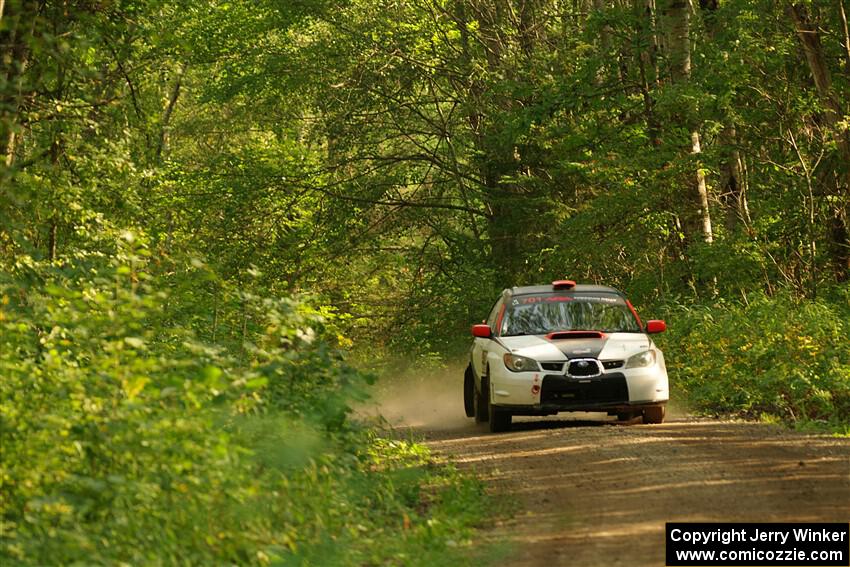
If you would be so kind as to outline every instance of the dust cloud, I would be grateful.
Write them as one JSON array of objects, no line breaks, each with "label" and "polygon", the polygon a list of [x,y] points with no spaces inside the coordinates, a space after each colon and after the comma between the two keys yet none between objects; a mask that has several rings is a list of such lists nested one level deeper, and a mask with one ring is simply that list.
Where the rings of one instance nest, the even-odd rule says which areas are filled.
[{"label": "dust cloud", "polygon": [[[466,360],[449,363],[438,369],[429,368],[425,369],[408,365],[398,370],[385,372],[372,389],[371,398],[356,408],[355,415],[361,419],[380,422],[393,428],[411,428],[427,431],[452,431],[473,430],[477,427],[472,419],[465,416],[463,404],[463,379]],[[557,415],[541,417],[530,417],[514,416],[514,423],[540,421],[552,422],[603,423],[618,423],[616,416],[609,416],[604,412],[563,412]],[[692,419],[691,412],[683,401],[675,398],[668,404],[666,421],[679,421]],[[641,423],[634,420],[630,423]]]},{"label": "dust cloud", "polygon": [[683,400],[675,397],[675,392],[673,392],[667,406],[666,416],[665,421],[678,421],[692,418],[692,413],[686,402]]},{"label": "dust cloud", "polygon": [[391,427],[409,427],[428,430],[455,430],[474,427],[474,420],[465,416],[463,402],[463,382],[465,363],[459,361],[438,369],[411,368],[387,373],[379,379],[372,392],[372,398],[356,411],[362,417],[385,420]]}]

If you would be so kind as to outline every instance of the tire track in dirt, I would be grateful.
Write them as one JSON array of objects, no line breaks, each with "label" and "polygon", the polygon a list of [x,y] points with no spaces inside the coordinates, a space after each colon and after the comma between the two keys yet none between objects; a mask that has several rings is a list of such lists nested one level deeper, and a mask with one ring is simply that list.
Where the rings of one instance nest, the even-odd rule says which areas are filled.
[{"label": "tire track in dirt", "polygon": [[659,425],[626,426],[595,422],[525,420],[515,423],[510,433],[494,435],[479,425],[424,433],[431,450],[454,461],[461,468],[477,472],[492,493],[509,498],[517,506],[511,518],[499,521],[482,535],[482,544],[510,539],[514,542],[510,564],[531,566],[664,565],[664,523],[672,521],[718,521],[767,522],[850,521],[850,440],[821,435],[803,435],[765,424],[707,420],[682,419]]}]

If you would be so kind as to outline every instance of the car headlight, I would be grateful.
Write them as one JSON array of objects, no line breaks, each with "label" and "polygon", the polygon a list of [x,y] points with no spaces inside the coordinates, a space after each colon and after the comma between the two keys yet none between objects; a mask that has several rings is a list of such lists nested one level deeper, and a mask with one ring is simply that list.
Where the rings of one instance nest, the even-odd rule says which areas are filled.
[{"label": "car headlight", "polygon": [[627,359],[625,366],[625,368],[641,368],[650,366],[654,364],[656,360],[656,354],[655,350],[652,349],[644,351],[634,355]]},{"label": "car headlight", "polygon": [[511,371],[518,372],[535,371],[539,369],[537,362],[535,360],[525,357],[506,353],[504,356],[504,362],[506,367]]}]

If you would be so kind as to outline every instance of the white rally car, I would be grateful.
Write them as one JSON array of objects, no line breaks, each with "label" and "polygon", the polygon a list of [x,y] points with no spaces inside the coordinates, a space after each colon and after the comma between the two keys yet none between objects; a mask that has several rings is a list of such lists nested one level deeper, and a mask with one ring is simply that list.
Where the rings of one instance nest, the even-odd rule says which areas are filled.
[{"label": "white rally car", "polygon": [[464,382],[464,401],[466,414],[480,422],[489,422],[490,432],[509,430],[513,415],[551,415],[563,411],[583,411],[606,412],[625,421],[641,415],[645,424],[663,422],[669,396],[668,379],[663,355],[649,335],[666,330],[664,321],[652,320],[643,325],[632,305],[620,291],[609,287],[594,285],[580,285],[568,280],[558,280],[550,285],[519,287],[504,290],[485,323],[472,326],[474,340]]}]

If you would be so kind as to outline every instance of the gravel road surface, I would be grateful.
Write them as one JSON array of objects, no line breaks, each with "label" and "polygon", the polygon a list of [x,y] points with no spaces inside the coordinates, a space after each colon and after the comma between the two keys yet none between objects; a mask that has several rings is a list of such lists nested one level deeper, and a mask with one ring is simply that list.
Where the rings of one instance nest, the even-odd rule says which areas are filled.
[{"label": "gravel road surface", "polygon": [[671,521],[716,521],[769,522],[850,521],[850,440],[821,435],[803,435],[765,424],[681,418],[659,425],[621,425],[598,421],[543,420],[538,418],[515,422],[511,433],[490,435],[483,426],[469,424],[435,430],[421,429],[433,451],[480,475],[492,493],[510,500],[511,517],[495,521],[482,537],[514,542],[508,564],[534,566],[665,565],[664,523]]}]

